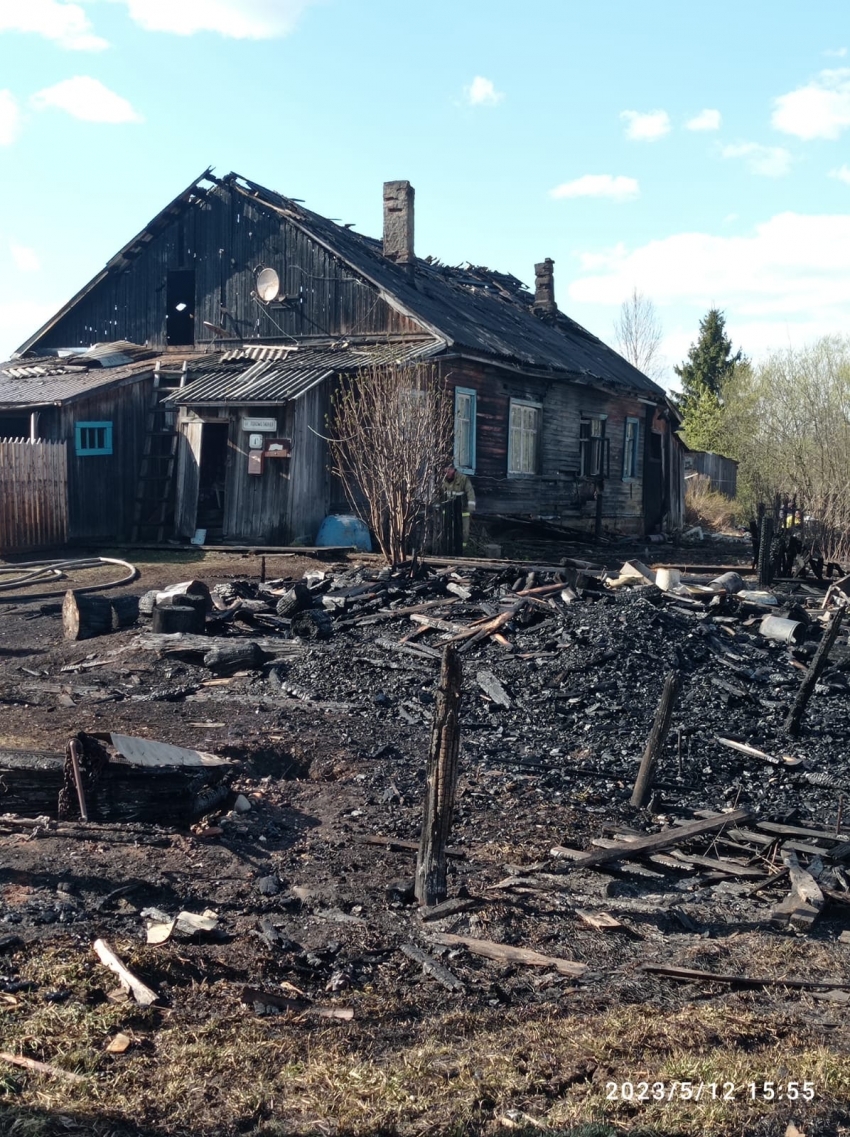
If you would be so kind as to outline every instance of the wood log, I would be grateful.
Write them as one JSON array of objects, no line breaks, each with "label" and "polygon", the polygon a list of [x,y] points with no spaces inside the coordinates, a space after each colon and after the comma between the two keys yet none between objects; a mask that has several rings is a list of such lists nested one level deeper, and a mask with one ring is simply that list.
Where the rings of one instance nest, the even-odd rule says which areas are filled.
[{"label": "wood log", "polygon": [[679,689],[679,673],[671,670],[666,677],[661,697],[646,745],[631,799],[631,805],[637,808],[643,808],[646,804],[651,791],[659,758],[668,734],[672,715]]},{"label": "wood log", "polygon": [[63,630],[66,639],[81,640],[106,634],[134,624],[138,620],[139,606],[138,597],[126,596],[112,598],[96,595],[83,594],[70,589],[65,595],[62,607]]},{"label": "wood log", "polygon": [[195,606],[186,604],[171,604],[161,605],[157,603],[153,608],[151,629],[154,634],[169,634],[176,633],[203,634],[205,620],[204,611]]},{"label": "wood log", "polygon": [[453,647],[447,646],[443,653],[439,686],[432,727],[426,772],[427,780],[420,848],[417,859],[415,893],[420,905],[431,907],[447,898],[446,867],[446,847],[451,826],[457,783],[460,734],[459,727],[459,710],[461,694],[462,672],[457,653]]},{"label": "wood log", "polygon": [[208,586],[201,581],[193,580],[174,585],[162,590],[154,589],[143,594],[139,599],[139,613],[144,616],[151,616],[155,604],[179,603],[185,599],[193,604],[200,603],[205,614],[212,607],[211,596]]}]

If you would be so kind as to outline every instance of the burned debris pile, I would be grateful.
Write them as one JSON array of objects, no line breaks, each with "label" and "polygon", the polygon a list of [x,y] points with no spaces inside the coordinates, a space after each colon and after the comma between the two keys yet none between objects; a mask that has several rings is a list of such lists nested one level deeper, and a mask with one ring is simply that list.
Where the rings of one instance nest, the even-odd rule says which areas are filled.
[{"label": "burned debris pile", "polygon": [[[17,764],[0,755],[5,809],[26,817],[57,814],[59,796],[66,821],[127,818],[183,827],[203,816],[189,840],[262,857],[248,913],[244,894],[216,904],[216,936],[249,935],[318,998],[369,983],[393,955],[453,996],[479,987],[490,1001],[557,997],[559,985],[617,973],[624,952],[630,961],[618,979],[623,991],[650,990],[650,969],[678,980],[701,981],[699,943],[717,927],[759,926],[781,934],[815,932],[850,912],[850,828],[844,822],[844,794],[850,794],[846,580],[823,589],[799,581],[760,591],[735,572],[691,576],[630,561],[616,573],[576,559],[556,565],[343,566],[270,581],[185,582],[138,597],[138,623],[79,644],[65,622],[71,708],[174,703],[176,730],[223,728],[244,706],[256,725],[204,743],[220,757],[124,735],[77,734],[63,759]],[[447,646],[460,668],[458,784],[447,851],[448,898],[416,883],[414,868],[426,801],[425,758]],[[345,808],[322,841],[276,807],[284,780],[311,768],[312,786],[345,784]],[[56,694],[52,676],[29,669],[4,701]],[[545,982],[485,985],[483,975],[495,965],[549,975]],[[255,976],[242,1002],[269,1013],[293,1008],[279,995],[264,996]],[[718,982],[771,983],[744,961]],[[168,909],[152,895],[144,897],[166,925],[189,899],[174,897]],[[320,951],[312,942],[333,924],[334,950]],[[838,974],[817,986],[850,988]]]}]

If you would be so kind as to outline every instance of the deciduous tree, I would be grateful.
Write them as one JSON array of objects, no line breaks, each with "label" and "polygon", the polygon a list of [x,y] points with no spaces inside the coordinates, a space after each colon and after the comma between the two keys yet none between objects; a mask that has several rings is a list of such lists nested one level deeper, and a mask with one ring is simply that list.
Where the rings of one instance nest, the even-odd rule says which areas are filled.
[{"label": "deciduous tree", "polygon": [[658,378],[663,366],[660,351],[663,333],[661,323],[652,300],[635,286],[630,295],[623,303],[614,327],[619,352],[642,372],[652,378]]},{"label": "deciduous tree", "polygon": [[342,379],[332,399],[330,451],[333,471],[339,478],[354,512],[368,525],[389,564],[399,564],[410,550],[417,529],[422,527],[429,507],[436,500],[445,464],[452,452],[452,403],[436,367],[421,364],[377,366]]}]

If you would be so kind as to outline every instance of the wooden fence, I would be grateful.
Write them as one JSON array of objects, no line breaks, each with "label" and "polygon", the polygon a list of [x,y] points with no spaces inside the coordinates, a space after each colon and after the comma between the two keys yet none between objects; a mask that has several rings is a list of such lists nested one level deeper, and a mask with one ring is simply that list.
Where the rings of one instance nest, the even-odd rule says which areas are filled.
[{"label": "wooden fence", "polygon": [[68,525],[67,442],[36,441],[0,439],[0,554],[61,545],[67,541]]},{"label": "wooden fence", "polygon": [[685,467],[686,475],[698,473],[708,477],[712,488],[732,499],[736,498],[738,461],[711,452],[691,451],[685,453]]}]

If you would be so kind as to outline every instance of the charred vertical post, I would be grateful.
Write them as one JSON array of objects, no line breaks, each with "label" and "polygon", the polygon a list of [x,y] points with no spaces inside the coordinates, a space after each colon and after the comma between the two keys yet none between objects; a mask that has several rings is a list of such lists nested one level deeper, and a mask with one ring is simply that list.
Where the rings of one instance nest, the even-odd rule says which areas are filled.
[{"label": "charred vertical post", "polygon": [[641,809],[647,802],[652,786],[659,757],[663,748],[670,726],[672,714],[679,691],[680,680],[678,671],[672,671],[667,674],[661,697],[647,741],[631,799],[631,805]]},{"label": "charred vertical post", "polygon": [[843,618],[843,609],[839,609],[832,616],[810,665],[804,677],[793,705],[784,723],[783,729],[787,734],[794,735],[798,734],[803,714],[819,677],[825,666],[830,652],[837,638]]},{"label": "charred vertical post", "polygon": [[459,723],[462,671],[458,654],[453,646],[447,645],[443,651],[438,695],[433,719],[426,773],[427,777],[422,829],[416,869],[415,894],[420,904],[429,907],[447,898],[446,848],[450,832],[458,777]]},{"label": "charred vertical post", "polygon": [[759,537],[758,564],[758,583],[760,588],[766,588],[770,586],[773,576],[773,565],[772,561],[774,528],[773,516],[765,512],[761,522]]}]

